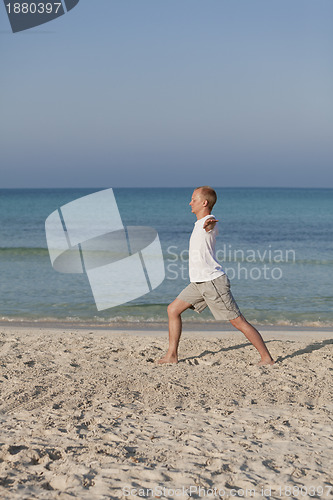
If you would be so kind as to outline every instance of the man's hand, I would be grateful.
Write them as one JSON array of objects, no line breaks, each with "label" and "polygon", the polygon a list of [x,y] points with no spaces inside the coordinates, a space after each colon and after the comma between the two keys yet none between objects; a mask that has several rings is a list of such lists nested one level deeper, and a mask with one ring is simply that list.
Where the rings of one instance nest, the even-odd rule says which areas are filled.
[{"label": "man's hand", "polygon": [[212,218],[208,218],[205,222],[203,228],[204,229],[208,232],[212,230],[215,226],[216,222],[218,222],[218,220],[213,217]]}]

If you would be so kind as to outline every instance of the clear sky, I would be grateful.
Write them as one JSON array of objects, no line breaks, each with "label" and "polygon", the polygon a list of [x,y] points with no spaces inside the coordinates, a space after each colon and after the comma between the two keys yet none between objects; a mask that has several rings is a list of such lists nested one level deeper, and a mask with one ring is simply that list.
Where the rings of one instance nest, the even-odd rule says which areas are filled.
[{"label": "clear sky", "polygon": [[215,186],[242,186],[333,187],[333,0],[80,0],[79,4],[64,16],[37,28],[13,34],[2,1],[0,5],[1,97],[0,141],[1,159],[1,187],[95,187],[192,186],[207,184]]}]

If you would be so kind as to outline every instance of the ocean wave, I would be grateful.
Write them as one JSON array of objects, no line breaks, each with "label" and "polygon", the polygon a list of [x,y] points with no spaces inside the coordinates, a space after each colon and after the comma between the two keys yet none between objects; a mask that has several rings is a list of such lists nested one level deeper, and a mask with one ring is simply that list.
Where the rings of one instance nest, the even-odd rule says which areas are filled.
[{"label": "ocean wave", "polygon": [[[127,315],[125,316],[118,316],[107,318],[96,317],[92,318],[68,317],[64,318],[56,317],[42,317],[38,318],[26,317],[8,317],[4,316],[0,318],[0,322],[4,324],[9,324],[13,323],[51,325],[57,325],[61,324],[68,325],[73,325],[86,327],[103,326],[130,326],[141,326],[157,324],[161,324],[166,327],[168,323],[166,317],[157,315],[149,318],[136,316]],[[250,318],[250,321],[258,327],[307,328],[333,328],[333,320],[295,321],[286,319],[280,320],[264,319],[258,320]],[[217,321],[213,318],[203,318],[199,316],[194,318],[187,317],[183,318],[183,323],[188,326],[200,324],[207,324],[211,326],[215,324],[218,329],[221,325],[221,321]],[[226,326],[229,323],[225,322]]]},{"label": "ocean wave", "polygon": [[[281,260],[281,261],[268,258],[260,258],[252,259],[232,257],[233,258],[222,259],[218,259],[218,261],[224,268],[228,265],[236,264],[240,263],[246,266],[261,264],[272,264],[281,266],[290,265],[306,265],[313,266],[318,265],[329,266],[333,266],[333,259],[301,259],[295,258],[295,260]],[[38,247],[21,247],[0,247],[0,253],[4,256],[17,256],[21,257],[28,256],[49,256],[48,248]],[[163,256],[164,262],[174,265],[179,266],[183,265],[184,263],[188,264],[188,256],[186,253],[182,254],[177,254],[177,258],[175,257],[176,253],[164,253]]]}]

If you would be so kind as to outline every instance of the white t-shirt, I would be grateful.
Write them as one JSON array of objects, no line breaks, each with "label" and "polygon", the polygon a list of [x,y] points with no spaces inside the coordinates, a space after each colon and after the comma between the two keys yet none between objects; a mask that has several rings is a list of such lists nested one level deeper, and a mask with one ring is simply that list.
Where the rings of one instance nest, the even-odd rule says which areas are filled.
[{"label": "white t-shirt", "polygon": [[206,220],[214,215],[210,214],[197,221],[194,226],[189,245],[189,274],[191,282],[197,282],[210,281],[224,274],[223,269],[216,259],[215,252],[216,237],[218,233],[217,222],[213,229],[207,232],[203,227]]}]

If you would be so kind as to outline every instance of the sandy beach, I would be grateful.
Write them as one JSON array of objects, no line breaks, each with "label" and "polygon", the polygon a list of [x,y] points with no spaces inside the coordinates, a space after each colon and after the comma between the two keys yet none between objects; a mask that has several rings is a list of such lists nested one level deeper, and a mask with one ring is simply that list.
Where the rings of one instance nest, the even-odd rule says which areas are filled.
[{"label": "sandy beach", "polygon": [[155,361],[164,354],[167,346],[167,331],[86,329],[66,326],[54,328],[38,324],[28,326],[2,325],[0,329],[1,403],[0,494],[1,499],[54,499],[163,498],[333,498],[332,377],[332,332],[311,330],[260,330],[277,364],[271,367],[257,367],[258,354],[240,332],[185,331],[180,344],[180,362],[176,365],[157,365]]}]

